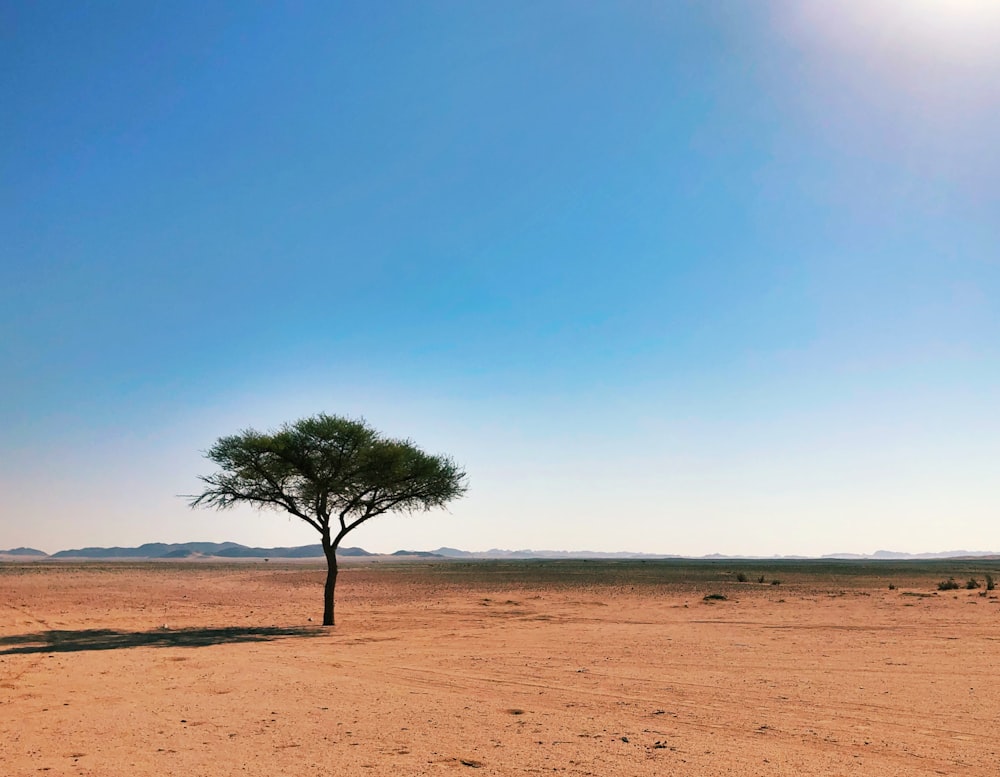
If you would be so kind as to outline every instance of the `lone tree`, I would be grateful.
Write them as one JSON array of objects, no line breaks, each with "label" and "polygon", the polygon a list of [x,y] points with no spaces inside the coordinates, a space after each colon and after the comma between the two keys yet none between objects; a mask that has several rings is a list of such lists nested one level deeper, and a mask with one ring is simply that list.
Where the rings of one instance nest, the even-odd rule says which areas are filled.
[{"label": "lone tree", "polygon": [[386,438],[363,421],[322,414],[284,425],[275,432],[261,433],[251,429],[221,438],[206,452],[206,457],[219,466],[219,471],[201,478],[207,488],[189,504],[223,509],[244,503],[260,508],[284,510],[308,523],[319,532],[327,564],[327,577],[324,592],[323,625],[334,626],[334,595],[338,569],[336,552],[346,534],[371,518],[389,512],[417,512],[443,506],[466,493],[466,473],[449,457],[428,455],[410,441]]}]

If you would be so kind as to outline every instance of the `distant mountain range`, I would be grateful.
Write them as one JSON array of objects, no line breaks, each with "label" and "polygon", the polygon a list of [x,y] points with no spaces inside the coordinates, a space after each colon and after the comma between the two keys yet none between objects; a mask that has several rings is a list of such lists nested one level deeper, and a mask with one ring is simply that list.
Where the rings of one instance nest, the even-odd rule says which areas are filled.
[{"label": "distant mountain range", "polygon": [[24,557],[48,557],[48,554],[32,548],[22,547],[11,549],[12,550],[0,550],[0,556],[6,555]]},{"label": "distant mountain range", "polygon": [[[323,557],[322,546],[317,544],[294,547],[261,548],[232,543],[191,542],[187,543],[149,543],[136,547],[91,547],[59,551],[50,555],[36,549],[23,547],[0,551],[0,558],[47,559],[192,559],[206,558],[237,559],[246,558],[307,559]],[[695,558],[705,560],[800,560],[816,557],[796,556],[729,556],[714,554],[698,557],[685,557],[680,555],[589,551],[513,550],[495,549],[473,552],[447,547],[431,551],[399,550],[389,555],[396,557],[459,559],[668,559]],[[997,552],[961,550],[915,554],[881,550],[871,555],[844,553],[828,554],[818,558],[833,560],[922,560],[1000,556]],[[357,547],[338,549],[338,555],[344,557],[368,557],[378,555]]]},{"label": "distant mountain range", "polygon": [[[241,558],[323,558],[323,553],[321,544],[292,547],[262,548],[245,546],[237,543],[190,542],[170,544],[162,543],[149,543],[136,547],[91,547],[58,551],[50,555],[32,548],[18,548],[10,550],[0,550],[0,556],[61,559],[184,559],[209,557],[234,559]],[[347,557],[376,555],[359,548],[350,547],[338,549],[338,555]]]},{"label": "distant mountain range", "polygon": [[847,553],[831,554],[820,557],[826,559],[853,560],[925,560],[959,558],[975,558],[1000,556],[1000,553],[992,551],[972,551],[960,550],[914,554],[880,550],[870,555],[863,555]]}]

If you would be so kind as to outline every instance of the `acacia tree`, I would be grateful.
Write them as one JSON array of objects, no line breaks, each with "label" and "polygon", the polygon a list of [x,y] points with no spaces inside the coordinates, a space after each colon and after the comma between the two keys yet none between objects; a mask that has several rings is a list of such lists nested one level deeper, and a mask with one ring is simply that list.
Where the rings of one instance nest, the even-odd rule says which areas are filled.
[{"label": "acacia tree", "polygon": [[205,455],[220,468],[217,472],[199,478],[207,485],[202,493],[192,499],[190,505],[223,509],[246,503],[261,509],[285,510],[318,530],[327,565],[324,601],[323,625],[334,626],[334,595],[338,570],[336,552],[345,536],[364,522],[383,513],[424,511],[443,506],[466,493],[466,474],[450,457],[428,455],[410,441],[386,438],[363,421],[321,414],[283,425],[279,430],[264,434],[251,429],[218,439]]}]

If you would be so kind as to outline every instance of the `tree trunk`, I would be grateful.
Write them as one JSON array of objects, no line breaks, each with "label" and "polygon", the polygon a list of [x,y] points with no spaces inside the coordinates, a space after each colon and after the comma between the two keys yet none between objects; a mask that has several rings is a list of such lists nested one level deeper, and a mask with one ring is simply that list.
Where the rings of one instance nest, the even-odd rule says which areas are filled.
[{"label": "tree trunk", "polygon": [[327,576],[324,591],[324,603],[323,626],[334,626],[334,596],[337,576],[338,572],[336,554],[336,547],[330,544],[328,539],[324,537],[323,547],[327,563]]}]

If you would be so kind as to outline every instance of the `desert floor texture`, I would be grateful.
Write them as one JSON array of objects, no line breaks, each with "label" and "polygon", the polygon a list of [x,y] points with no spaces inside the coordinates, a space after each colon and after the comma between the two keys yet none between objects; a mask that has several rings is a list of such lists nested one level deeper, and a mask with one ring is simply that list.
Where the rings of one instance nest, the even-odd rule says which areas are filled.
[{"label": "desert floor texture", "polygon": [[907,564],[683,562],[356,562],[340,573],[336,628],[319,628],[323,572],[315,565],[257,561],[241,563],[4,563],[0,572],[0,775],[25,775],[438,775],[991,775],[1000,774],[1000,599],[985,589],[937,592],[938,579],[1000,576],[998,561]]}]

